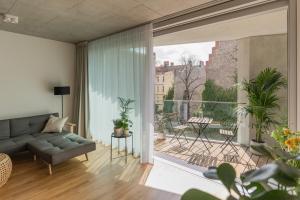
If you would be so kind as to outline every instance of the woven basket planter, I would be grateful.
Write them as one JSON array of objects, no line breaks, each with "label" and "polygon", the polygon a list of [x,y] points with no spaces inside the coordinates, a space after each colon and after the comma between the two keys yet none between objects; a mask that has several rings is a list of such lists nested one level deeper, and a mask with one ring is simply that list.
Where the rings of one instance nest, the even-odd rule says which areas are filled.
[{"label": "woven basket planter", "polygon": [[8,155],[1,153],[0,154],[0,187],[2,187],[8,180],[11,174],[12,170],[12,163],[10,157]]}]

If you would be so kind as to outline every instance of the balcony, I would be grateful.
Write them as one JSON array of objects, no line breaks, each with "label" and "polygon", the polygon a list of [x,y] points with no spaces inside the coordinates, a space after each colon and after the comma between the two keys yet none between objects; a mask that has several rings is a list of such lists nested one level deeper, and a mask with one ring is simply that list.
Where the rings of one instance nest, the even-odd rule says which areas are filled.
[{"label": "balcony", "polygon": [[[196,170],[203,171],[209,167],[218,165],[224,162],[230,163],[236,169],[239,174],[251,169],[257,168],[269,162],[266,158],[254,155],[249,151],[249,147],[238,144],[237,139],[240,125],[243,117],[239,115],[237,111],[240,106],[237,102],[215,102],[193,101],[168,101],[164,101],[162,110],[156,110],[155,117],[155,155],[159,157],[163,158]],[[193,117],[204,119],[212,119],[212,121],[205,127],[197,140],[196,139],[198,135],[199,127],[193,123],[189,123],[189,119]],[[237,128],[233,129],[227,124],[235,124]],[[227,136],[229,132],[230,137]]]}]

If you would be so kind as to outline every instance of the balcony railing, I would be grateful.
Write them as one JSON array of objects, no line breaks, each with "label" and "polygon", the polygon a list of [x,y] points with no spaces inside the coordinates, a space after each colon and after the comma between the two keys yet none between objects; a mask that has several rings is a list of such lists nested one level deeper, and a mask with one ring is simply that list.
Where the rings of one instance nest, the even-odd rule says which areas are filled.
[{"label": "balcony railing", "polygon": [[[191,117],[208,117],[213,119],[213,122],[205,129],[206,135],[209,139],[215,140],[219,140],[223,141],[224,137],[218,133],[221,128],[222,128],[222,124],[229,122],[237,123],[237,112],[239,105],[237,102],[230,102],[208,101],[196,101],[174,100],[166,100],[161,104],[156,104],[155,109],[155,132],[158,134],[163,134],[169,136],[174,136],[174,129],[171,128],[181,124],[185,124],[187,120]],[[190,128],[185,131],[185,135],[192,138],[196,137],[195,132]]]}]

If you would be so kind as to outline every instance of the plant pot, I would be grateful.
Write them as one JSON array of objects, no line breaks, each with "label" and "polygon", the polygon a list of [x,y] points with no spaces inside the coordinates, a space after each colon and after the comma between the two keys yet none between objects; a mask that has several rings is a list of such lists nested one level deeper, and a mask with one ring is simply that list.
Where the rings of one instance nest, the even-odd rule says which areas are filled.
[{"label": "plant pot", "polygon": [[114,132],[116,136],[122,136],[124,133],[124,129],[122,128],[114,128]]},{"label": "plant pot", "polygon": [[260,156],[261,156],[263,155],[259,152],[253,149],[251,146],[257,146],[265,144],[265,142],[258,142],[254,140],[251,140],[250,143],[250,152],[255,155]]},{"label": "plant pot", "polygon": [[130,130],[126,129],[125,128],[124,133],[127,137],[129,135],[129,131]]}]

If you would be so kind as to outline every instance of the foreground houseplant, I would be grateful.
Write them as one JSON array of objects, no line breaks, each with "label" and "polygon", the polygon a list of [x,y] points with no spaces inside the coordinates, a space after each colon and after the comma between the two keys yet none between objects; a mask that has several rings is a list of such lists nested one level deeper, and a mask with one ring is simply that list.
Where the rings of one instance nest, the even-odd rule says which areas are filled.
[{"label": "foreground houseplant", "polygon": [[[228,191],[230,193],[226,200],[294,200],[299,199],[300,186],[299,182],[300,174],[300,170],[297,169],[286,164],[287,160],[299,160],[299,158],[281,150],[274,149],[265,145],[252,146],[256,151],[275,160],[274,162],[263,166],[259,169],[255,170],[251,170],[241,175],[240,179],[236,178],[236,173],[234,169],[230,164],[224,163],[215,169],[211,169],[203,174],[207,177],[212,177],[221,181]],[[196,189],[192,189],[183,194],[181,200],[218,200],[220,199],[202,191]]]},{"label": "foreground houseplant", "polygon": [[[267,68],[260,72],[257,77],[248,81],[244,80],[242,84],[242,88],[247,94],[249,104],[242,108],[245,112],[245,113],[250,115],[254,121],[253,124],[255,127],[255,132],[256,134],[255,139],[251,140],[251,146],[257,145],[263,143],[264,143],[263,134],[269,131],[272,126],[278,124],[275,115],[279,108],[279,98],[277,94],[280,89],[286,86],[286,80],[280,72],[275,69]],[[250,148],[250,151],[255,154],[260,154],[252,148]]]},{"label": "foreground houseplant", "polygon": [[124,134],[128,135],[129,133],[129,126],[130,128],[132,126],[132,122],[129,118],[129,111],[133,109],[129,106],[135,101],[129,98],[127,99],[119,97],[118,96],[120,106],[120,110],[121,110],[120,114],[120,118],[118,119],[113,120],[114,126],[114,131],[117,136],[120,136]]},{"label": "foreground houseplant", "polygon": [[[283,150],[290,153],[295,156],[299,154],[300,152],[300,131],[293,131],[288,128],[284,127],[278,127],[277,129],[273,131],[271,135],[278,143]],[[291,160],[287,162],[289,164],[300,169],[300,161],[295,160]]]}]

